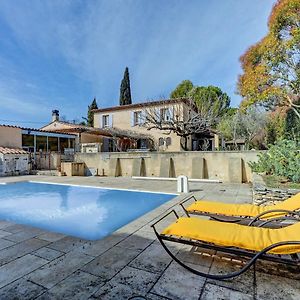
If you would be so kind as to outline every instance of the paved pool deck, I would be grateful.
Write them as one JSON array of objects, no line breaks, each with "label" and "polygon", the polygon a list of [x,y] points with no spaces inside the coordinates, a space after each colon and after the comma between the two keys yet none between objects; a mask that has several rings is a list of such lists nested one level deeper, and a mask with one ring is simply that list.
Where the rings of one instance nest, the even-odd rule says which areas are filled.
[{"label": "paved pool deck", "polygon": [[[96,241],[90,241],[0,220],[0,299],[134,299],[196,299],[300,299],[300,286],[299,273],[288,272],[284,268],[279,270],[273,265],[260,264],[237,278],[225,281],[216,281],[202,278],[187,271],[180,266],[167,255],[157,240],[150,226],[155,220],[165,214],[169,209],[174,208],[181,214],[183,214],[177,204],[187,195],[180,195],[163,205],[121,228],[106,238]],[[129,178],[20,176],[18,177],[0,178],[0,182],[37,181],[127,189],[168,192],[176,192],[176,182],[160,181],[134,180]],[[193,183],[189,186],[196,197],[235,203],[251,202],[252,198],[251,186],[244,184],[205,183]],[[237,266],[231,262],[201,255],[198,248],[196,252],[190,246],[171,245],[173,252],[189,265],[197,269],[212,273],[222,273],[236,270]],[[161,226],[165,225],[173,220],[167,219]]]}]

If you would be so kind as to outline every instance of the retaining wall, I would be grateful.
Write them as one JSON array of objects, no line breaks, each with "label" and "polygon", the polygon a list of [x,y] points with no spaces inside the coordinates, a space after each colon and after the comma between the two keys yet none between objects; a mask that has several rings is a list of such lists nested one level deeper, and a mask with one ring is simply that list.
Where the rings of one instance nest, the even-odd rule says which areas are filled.
[{"label": "retaining wall", "polygon": [[248,162],[257,160],[258,151],[211,151],[207,152],[175,152],[169,153],[163,152],[115,153],[75,153],[75,162],[84,162],[86,166],[87,174],[97,174],[101,176],[144,176],[167,177],[176,177],[180,175],[185,175],[190,178],[209,179],[218,179],[224,182],[231,182],[235,183],[248,182],[252,181],[252,174]]}]

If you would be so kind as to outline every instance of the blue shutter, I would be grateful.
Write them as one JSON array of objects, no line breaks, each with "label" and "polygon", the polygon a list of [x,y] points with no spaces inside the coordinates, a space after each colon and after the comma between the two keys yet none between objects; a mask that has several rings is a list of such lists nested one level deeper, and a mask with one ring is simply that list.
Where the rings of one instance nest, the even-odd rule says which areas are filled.
[{"label": "blue shutter", "polygon": [[156,116],[156,121],[160,121],[161,120],[160,109],[159,108],[155,108],[154,110],[155,118]]},{"label": "blue shutter", "polygon": [[111,113],[109,116],[109,126],[110,128],[113,127],[113,116]]},{"label": "blue shutter", "polygon": [[171,119],[175,118],[174,117],[174,107],[170,107],[168,111],[169,117]]},{"label": "blue shutter", "polygon": [[131,126],[132,127],[134,127],[135,126],[134,121],[134,112],[131,112],[130,118]]},{"label": "blue shutter", "polygon": [[141,122],[141,126],[142,125],[146,123],[146,111],[144,110],[142,110],[141,117],[142,118],[140,124]]}]

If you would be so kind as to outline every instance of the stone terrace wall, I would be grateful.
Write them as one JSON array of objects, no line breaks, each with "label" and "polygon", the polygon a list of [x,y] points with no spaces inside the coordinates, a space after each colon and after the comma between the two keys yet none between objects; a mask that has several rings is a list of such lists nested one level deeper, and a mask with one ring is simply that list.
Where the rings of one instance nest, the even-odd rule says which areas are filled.
[{"label": "stone terrace wall", "polygon": [[254,173],[252,174],[253,192],[253,203],[257,205],[270,205],[286,199],[300,192],[300,190],[292,189],[286,189],[270,188],[266,186],[264,182],[262,177],[258,174]]},{"label": "stone terrace wall", "polygon": [[162,152],[114,153],[77,153],[75,156],[75,162],[85,162],[87,173],[92,174],[96,174],[104,176],[137,176],[176,177],[180,175],[186,175],[190,178],[209,179],[218,179],[224,182],[231,182],[235,183],[248,182],[252,181],[252,174],[248,162],[257,160],[258,151],[217,151],[211,152],[176,152],[168,153]]}]

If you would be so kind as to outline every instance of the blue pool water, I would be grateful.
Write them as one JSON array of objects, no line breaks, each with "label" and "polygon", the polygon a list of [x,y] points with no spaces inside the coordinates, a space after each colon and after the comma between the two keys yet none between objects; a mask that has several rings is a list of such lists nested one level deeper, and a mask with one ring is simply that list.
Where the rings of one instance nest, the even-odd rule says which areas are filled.
[{"label": "blue pool water", "polygon": [[24,182],[11,184],[0,185],[0,219],[22,224],[26,224],[48,230],[91,240],[100,239],[111,233],[124,225],[173,198],[176,195],[116,190],[51,184]]}]

